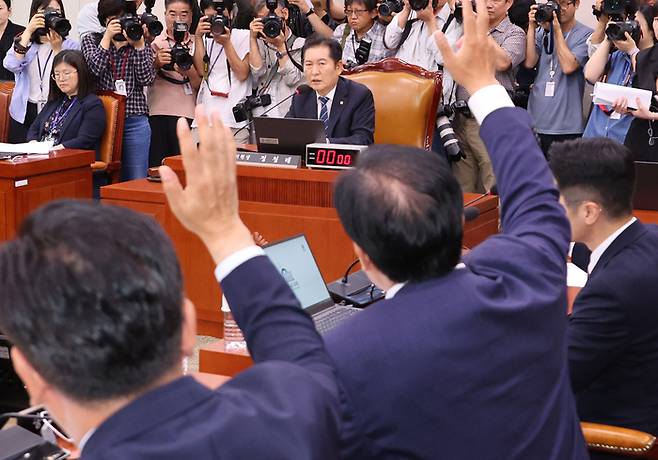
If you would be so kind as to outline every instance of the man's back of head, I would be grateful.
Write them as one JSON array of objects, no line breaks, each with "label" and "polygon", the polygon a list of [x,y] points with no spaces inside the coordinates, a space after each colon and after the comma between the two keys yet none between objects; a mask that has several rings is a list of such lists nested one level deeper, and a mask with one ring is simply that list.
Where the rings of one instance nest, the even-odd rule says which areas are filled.
[{"label": "man's back of head", "polygon": [[[181,359],[182,279],[175,253],[163,230],[150,218],[123,208],[78,201],[59,201],[48,204],[34,213],[24,222],[18,238],[5,244],[0,250],[0,329],[7,334],[25,359],[47,384],[78,404],[97,403],[134,396],[154,385],[179,364]],[[32,394],[32,403],[40,403],[38,395]]]},{"label": "man's back of head", "polygon": [[463,233],[463,199],[461,190],[446,161],[434,153],[415,148],[390,145],[377,145],[369,148],[360,158],[355,168],[342,174],[336,184],[334,196],[335,205],[342,223],[349,236],[367,255],[378,269],[393,282],[419,281],[442,275],[452,270],[459,260]]}]

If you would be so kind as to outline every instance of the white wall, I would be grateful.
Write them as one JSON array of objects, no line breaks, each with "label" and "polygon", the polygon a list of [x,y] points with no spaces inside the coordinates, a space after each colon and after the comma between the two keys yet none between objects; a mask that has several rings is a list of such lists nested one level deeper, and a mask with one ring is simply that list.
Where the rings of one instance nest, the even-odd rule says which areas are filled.
[{"label": "white wall", "polygon": [[[17,24],[26,25],[29,18],[29,11],[32,0],[12,0],[12,13],[11,20]],[[71,34],[72,37],[77,37],[76,21],[78,12],[81,6],[94,0],[63,0],[64,5],[67,17],[71,22],[73,28]],[[163,22],[164,0],[156,0],[156,5],[154,9],[154,12]]]}]

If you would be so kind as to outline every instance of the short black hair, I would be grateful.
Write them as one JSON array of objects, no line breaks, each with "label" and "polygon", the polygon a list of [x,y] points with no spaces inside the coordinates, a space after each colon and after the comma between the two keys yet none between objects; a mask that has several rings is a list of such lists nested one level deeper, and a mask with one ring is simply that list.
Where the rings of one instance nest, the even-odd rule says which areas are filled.
[{"label": "short black hair", "polygon": [[552,144],[549,154],[550,165],[561,192],[568,204],[583,199],[594,201],[600,204],[611,218],[619,218],[632,213],[633,209],[633,198],[635,178],[635,167],[632,155],[628,148],[616,141],[606,138],[584,138]]},{"label": "short black hair", "polygon": [[[35,15],[40,8],[46,9],[50,6],[51,0],[32,0],[30,11],[30,19]],[[62,16],[66,17],[64,7],[63,0],[56,0],[59,5],[61,10]]]},{"label": "short black hair", "polygon": [[51,75],[50,88],[48,100],[55,101],[65,97],[65,94],[61,91],[54,78],[55,69],[59,64],[64,63],[70,65],[76,69],[78,78],[78,98],[82,99],[95,91],[95,81],[90,71],[82,52],[77,50],[63,50],[54,57],[52,66]]},{"label": "short black hair", "polygon": [[183,300],[181,272],[171,243],[160,226],[152,218],[127,209],[89,201],[61,200],[44,205],[25,220],[17,238],[0,247],[0,328],[21,351],[41,376],[62,392],[77,401],[101,401],[134,394],[147,388],[180,364],[181,352],[182,304]]},{"label": "short black hair", "polygon": [[652,24],[655,17],[658,16],[658,5],[655,4],[653,5],[644,4],[639,7],[638,12],[642,14],[648,25],[648,29],[652,39],[652,43],[656,43],[656,37],[653,30]]},{"label": "short black hair", "polygon": [[331,59],[335,62],[339,62],[342,58],[343,51],[341,46],[339,42],[332,38],[324,37],[318,34],[314,34],[307,38],[304,45],[302,49],[302,61],[304,60],[305,54],[308,49],[317,47],[326,46],[329,50]]},{"label": "short black hair", "polygon": [[125,0],[99,0],[97,11],[98,11],[98,18],[101,25],[105,26],[108,18],[113,17],[118,17],[123,15],[126,13],[126,9]]},{"label": "short black hair", "polygon": [[342,173],[337,180],[334,193],[334,203],[343,226],[352,240],[359,245],[381,271],[394,282],[418,281],[442,275],[452,270],[459,260],[463,234],[463,197],[461,189],[446,160],[432,152],[413,147],[392,145],[376,145],[369,148],[361,154],[354,169]]},{"label": "short black hair", "polygon": [[355,2],[362,3],[365,7],[367,11],[372,11],[376,9],[377,7],[377,0],[345,0],[345,7],[350,6]]}]

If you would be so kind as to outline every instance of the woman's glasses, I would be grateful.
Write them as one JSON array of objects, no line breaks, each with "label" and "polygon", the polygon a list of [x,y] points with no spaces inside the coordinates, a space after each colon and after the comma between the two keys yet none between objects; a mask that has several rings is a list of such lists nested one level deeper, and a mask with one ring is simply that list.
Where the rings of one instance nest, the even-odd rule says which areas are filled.
[{"label": "woman's glasses", "polygon": [[77,73],[77,69],[72,71],[54,72],[52,75],[52,79],[56,81],[62,81],[67,80],[75,73]]}]

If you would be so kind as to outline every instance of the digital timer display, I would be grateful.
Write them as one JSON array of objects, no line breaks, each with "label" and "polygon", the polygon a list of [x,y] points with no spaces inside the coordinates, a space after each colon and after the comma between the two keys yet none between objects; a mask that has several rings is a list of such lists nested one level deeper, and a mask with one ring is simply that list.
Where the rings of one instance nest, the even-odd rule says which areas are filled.
[{"label": "digital timer display", "polygon": [[309,144],[306,150],[306,166],[310,168],[343,169],[348,169],[354,166],[361,150],[365,149],[365,146],[359,146],[332,144]]}]

